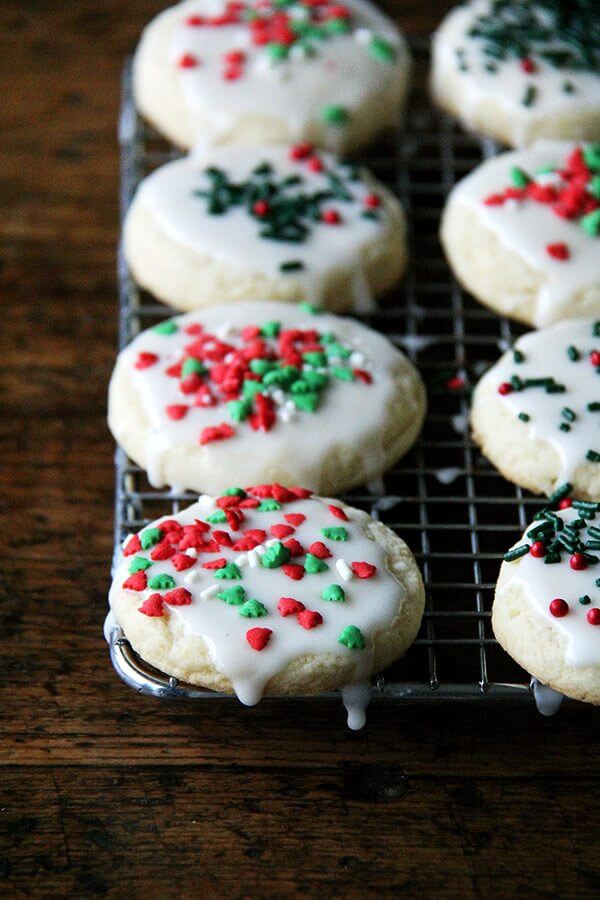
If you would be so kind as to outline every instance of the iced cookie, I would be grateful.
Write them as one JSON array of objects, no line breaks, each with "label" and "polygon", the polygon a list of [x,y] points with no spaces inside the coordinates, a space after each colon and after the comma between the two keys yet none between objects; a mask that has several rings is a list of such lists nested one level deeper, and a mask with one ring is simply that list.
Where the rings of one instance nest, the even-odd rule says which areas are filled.
[{"label": "iced cookie", "polygon": [[449,196],[442,219],[441,238],[448,260],[458,280],[480,301],[500,313],[538,327],[568,318],[600,315],[600,145],[577,145],[566,142],[543,141],[528,149],[499,155],[485,162],[455,187]]},{"label": "iced cookie", "polygon": [[181,148],[210,143],[281,143],[302,140],[345,152],[361,148],[400,117],[410,73],[410,58],[406,42],[393,23],[370,3],[354,0],[341,4],[327,0],[316,2],[224,2],[220,0],[188,0],[161,13],[145,28],[134,62],[134,94],[139,111],[161,132]]},{"label": "iced cookie", "polygon": [[[495,635],[502,646],[520,665],[544,684],[568,696],[594,703],[600,704],[600,541],[600,504],[570,500],[565,497],[560,503],[558,512],[548,510],[541,513],[519,542],[506,555],[500,573],[493,606],[492,623]],[[565,490],[557,492],[556,501]]]},{"label": "iced cookie", "polygon": [[548,495],[564,482],[572,482],[574,495],[591,500],[600,499],[600,321],[572,320],[523,336],[481,379],[474,392],[471,418],[474,436],[482,451],[508,479],[534,492]]},{"label": "iced cookie", "polygon": [[252,297],[290,301],[315,300],[336,311],[369,308],[373,297],[391,288],[403,272],[406,260],[405,224],[402,210],[396,198],[366,172],[303,144],[290,147],[230,147],[198,153],[162,166],[142,182],[127,216],[124,231],[125,256],[137,281],[166,303],[183,310]]},{"label": "iced cookie", "polygon": [[181,316],[142,333],[119,355],[109,392],[109,424],[115,437],[131,458],[147,470],[150,483],[214,493],[236,473],[242,484],[276,480],[287,485],[300,482],[322,493],[335,493],[378,476],[410,448],[419,433],[425,413],[425,390],[416,370],[388,339],[354,320],[316,313],[309,307],[267,302],[235,304]]},{"label": "iced cookie", "polygon": [[424,588],[411,551],[397,535],[367,514],[334,501],[309,496],[310,491],[273,484],[248,489],[230,488],[216,499],[206,495],[175,517],[160,519],[126,541],[110,593],[111,609],[137,653],[154,666],[189,683],[236,695],[248,706],[257,703],[263,694],[310,694],[341,688],[347,705],[352,706],[366,693],[360,689],[371,675],[402,655],[416,637],[424,607]]},{"label": "iced cookie", "polygon": [[578,0],[542,2],[517,0],[473,0],[452,11],[443,22],[433,40],[432,88],[437,103],[458,117],[463,125],[512,146],[523,147],[540,138],[570,138],[578,140],[600,140],[600,31],[598,27],[598,6],[596,0]]}]

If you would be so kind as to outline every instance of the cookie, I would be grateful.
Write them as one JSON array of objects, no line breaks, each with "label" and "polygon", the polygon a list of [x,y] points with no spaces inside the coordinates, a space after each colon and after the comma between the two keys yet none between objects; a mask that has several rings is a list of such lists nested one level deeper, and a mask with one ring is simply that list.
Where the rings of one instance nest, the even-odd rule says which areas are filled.
[{"label": "cookie", "polygon": [[453,10],[445,19],[433,39],[432,86],[434,97],[441,106],[456,116],[465,127],[515,147],[524,147],[541,138],[568,138],[576,140],[600,140],[600,34],[597,24],[598,8],[594,0],[570,0],[566,3],[513,0],[474,0]]},{"label": "cookie", "polygon": [[161,518],[124,542],[123,559],[116,569],[109,599],[113,614],[137,653],[155,667],[190,684],[237,695],[244,704],[255,705],[263,694],[302,695],[344,688],[348,705],[354,706],[368,677],[401,656],[416,637],[424,607],[424,588],[418,568],[408,547],[396,534],[364,512],[330,500],[310,496],[310,491],[274,484],[244,489],[233,487],[216,499],[205,495],[177,516]]},{"label": "cookie", "polygon": [[572,320],[523,336],[481,379],[474,392],[471,419],[474,438],[484,453],[506,478],[534,492],[548,495],[565,482],[571,482],[574,496],[593,500],[600,499],[600,321]]},{"label": "cookie", "polygon": [[406,42],[394,24],[370,3],[354,0],[341,4],[328,0],[316,3],[294,2],[251,2],[227,3],[220,0],[189,0],[160,13],[144,31],[134,61],[134,94],[138,109],[159,131],[183,149],[200,144],[313,142],[324,148],[347,152],[362,148],[399,118],[404,102],[410,73],[410,56]]},{"label": "cookie", "polygon": [[451,191],[442,217],[441,238],[446,255],[456,277],[478,300],[500,313],[536,327],[548,325],[561,319],[600,315],[600,144],[578,145],[566,142],[542,141],[529,149],[499,155],[483,163]]},{"label": "cookie", "polygon": [[363,169],[343,163],[331,155],[315,152],[309,144],[289,147],[228,147],[199,152],[161,167],[143,181],[131,205],[124,226],[125,257],[138,283],[167,303],[183,311],[257,296],[264,299],[319,302],[333,310],[368,309],[374,296],[391,288],[404,271],[406,260],[405,224],[401,206],[394,196]]},{"label": "cookie", "polygon": [[500,571],[492,613],[493,630],[499,643],[522,667],[546,685],[568,696],[596,704],[600,703],[600,533],[600,504],[571,501],[565,497],[558,511],[549,510],[541,513],[519,542],[506,555]]},{"label": "cookie", "polygon": [[410,448],[419,433],[425,413],[425,391],[419,375],[408,360],[386,338],[355,321],[318,313],[307,307],[276,303],[239,303],[179,317],[141,333],[119,356],[109,389],[109,424],[115,437],[133,460],[147,470],[150,483],[216,494],[235,471],[244,484],[275,480],[287,485],[300,482],[322,493],[336,493],[378,476]]}]

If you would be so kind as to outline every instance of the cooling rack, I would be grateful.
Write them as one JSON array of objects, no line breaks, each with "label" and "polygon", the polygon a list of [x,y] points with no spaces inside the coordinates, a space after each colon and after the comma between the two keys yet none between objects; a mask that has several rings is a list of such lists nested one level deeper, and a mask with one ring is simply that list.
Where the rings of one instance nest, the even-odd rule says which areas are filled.
[{"label": "cooling rack", "polygon": [[[344,501],[373,513],[407,541],[419,563],[426,583],[427,606],[420,634],[405,658],[374,679],[373,699],[408,701],[514,701],[533,698],[529,676],[502,651],[493,638],[490,620],[494,586],[503,552],[515,541],[542,503],[504,480],[481,456],[469,437],[467,421],[470,387],[523,330],[477,304],[453,281],[438,242],[438,225],[443,202],[453,184],[498,149],[493,142],[464,134],[453,121],[432,107],[425,90],[429,42],[422,40],[411,43],[415,64],[415,84],[404,126],[361,160],[400,197],[408,217],[411,264],[403,284],[380,303],[377,312],[359,318],[387,335],[418,367],[428,387],[429,411],[422,436],[411,452],[379,482],[345,494]],[[144,473],[119,449],[116,454],[115,560],[125,537],[159,516],[175,512],[196,499],[193,494],[153,490]],[[124,70],[120,138],[122,153],[121,210],[124,215],[140,179],[155,167],[179,155],[136,115],[132,100],[130,65]],[[210,699],[223,696],[182,684],[150,667],[138,658],[122,633],[110,620],[107,634],[116,671],[131,687],[154,696]],[[139,332],[173,313],[135,286],[121,254],[119,260],[119,348],[123,347]]]}]

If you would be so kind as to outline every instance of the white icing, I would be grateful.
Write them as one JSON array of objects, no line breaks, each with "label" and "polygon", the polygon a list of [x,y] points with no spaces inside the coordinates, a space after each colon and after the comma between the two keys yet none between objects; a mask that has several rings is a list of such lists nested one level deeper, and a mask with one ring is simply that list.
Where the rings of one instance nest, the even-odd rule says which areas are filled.
[{"label": "white icing", "polygon": [[[526,199],[513,204],[487,205],[483,202],[488,196],[501,192],[511,184],[510,175],[512,167],[519,167],[533,177],[537,169],[548,165],[561,166],[577,144],[561,141],[540,141],[528,149],[499,155],[486,161],[457,185],[453,192],[453,197],[474,209],[485,227],[491,230],[503,244],[543,277],[539,290],[533,323],[538,327],[550,324],[564,315],[563,307],[569,299],[584,290],[595,290],[595,309],[589,306],[589,314],[600,313],[600,238],[589,235],[576,220],[568,220],[555,214],[550,205]],[[568,260],[554,259],[547,251],[547,244],[566,243],[571,254]],[[520,294],[514,297],[513,309],[518,310],[524,298]]]},{"label": "white icing", "polygon": [[538,711],[542,716],[551,717],[557,713],[565,696],[535,679],[537,678],[531,678],[531,686]]},{"label": "white icing", "polygon": [[366,711],[371,699],[371,684],[367,681],[362,681],[343,687],[341,693],[344,706],[347,712],[347,722],[349,730],[359,730],[363,728],[366,722]]},{"label": "white icing", "polygon": [[[510,380],[516,374],[522,381],[550,376],[567,388],[564,393],[547,393],[544,387],[532,387],[499,396],[503,404],[516,416],[521,412],[531,418],[523,424],[531,438],[547,441],[558,453],[561,465],[558,482],[569,481],[577,468],[587,462],[586,457],[589,450],[600,452],[600,412],[588,412],[587,405],[592,402],[600,402],[600,378],[590,360],[591,351],[600,349],[600,337],[593,337],[593,321],[583,319],[562,322],[538,332],[532,332],[520,338],[514,346],[525,355],[523,363],[515,363],[512,351],[508,351],[485,377],[492,380],[496,387]],[[576,361],[571,361],[566,353],[569,346],[576,347],[581,357]],[[572,423],[561,414],[564,407],[572,410],[577,416]],[[559,426],[563,423],[570,425],[570,431],[562,431]]]},{"label": "white icing", "polygon": [[[566,664],[575,667],[600,665],[600,626],[588,623],[587,614],[592,608],[600,606],[600,588],[595,583],[600,574],[600,565],[594,564],[582,570],[574,570],[569,564],[570,554],[564,550],[560,563],[546,564],[543,559],[527,554],[513,564],[513,574],[499,591],[499,597],[517,581],[524,589],[533,609],[549,624],[566,638],[564,658]],[[561,598],[569,604],[569,613],[559,619],[551,614],[548,606],[554,598]],[[571,508],[557,513],[566,522],[571,522],[578,517],[577,511]],[[591,539],[585,527],[579,534],[584,543]],[[600,518],[597,513],[595,518],[589,521],[589,526],[600,524]],[[591,603],[584,605],[579,602],[579,598],[588,595]],[[597,551],[591,549],[590,554],[598,555]],[[540,523],[536,521],[531,527]]]},{"label": "white icing", "polygon": [[[309,41],[315,55],[307,56],[296,43],[286,60],[273,63],[265,46],[254,46],[246,23],[215,27],[190,27],[185,23],[190,15],[221,15],[226,3],[207,0],[190,0],[165,13],[172,20],[176,18],[168,51],[169,61],[176,69],[187,107],[195,125],[198,141],[211,142],[229,141],[253,117],[285,123],[290,138],[305,136],[321,123],[322,109],[330,104],[339,104],[346,108],[350,115],[374,95],[386,95],[400,100],[409,63],[407,45],[391,21],[370,4],[357,0],[350,0],[345,4],[352,14],[349,33],[332,36],[323,41]],[[368,45],[373,34],[386,39],[396,49],[397,57],[394,63],[381,62],[369,52]],[[241,50],[245,55],[241,77],[231,81],[221,77],[225,68],[223,56],[233,50]],[[329,145],[335,147],[343,138],[345,126],[328,126],[326,132]],[[188,53],[200,62],[195,68],[177,68],[178,61]],[[368,27],[365,41],[357,40],[355,30]],[[282,11],[288,13],[302,13],[300,5]]]},{"label": "white icing", "polygon": [[[356,182],[349,179],[348,170],[329,154],[318,153],[325,164],[324,172],[312,172],[305,161],[292,161],[288,146],[252,147],[231,146],[213,150],[198,150],[193,154],[160,167],[143,181],[136,198],[150,210],[162,229],[175,241],[203,257],[216,260],[230,271],[277,279],[292,277],[303,285],[303,296],[312,301],[320,301],[332,273],[340,270],[352,272],[353,301],[357,311],[372,311],[373,303],[369,286],[363,270],[365,249],[383,235],[387,225],[387,216],[383,204],[377,210],[377,219],[365,217],[365,198],[373,192],[373,184],[363,170]],[[295,243],[265,238],[259,235],[265,224],[249,214],[244,205],[232,206],[220,215],[209,214],[207,200],[194,192],[211,186],[205,170],[212,165],[222,169],[233,183],[243,182],[250,178],[254,169],[263,162],[271,163],[276,181],[291,176],[301,176],[304,183],[283,189],[284,194],[313,193],[330,188],[326,170],[341,177],[350,196],[350,202],[333,199],[323,202],[323,209],[334,209],[341,217],[340,225],[304,219],[309,231],[303,240]],[[300,261],[304,268],[285,273],[279,267],[289,261]]]},{"label": "white icing", "polygon": [[[246,705],[257,704],[269,681],[296,659],[314,655],[341,656],[353,662],[350,687],[344,690],[343,699],[348,710],[350,728],[362,727],[368,699],[366,681],[372,671],[373,659],[372,635],[391,625],[406,597],[405,589],[387,569],[385,550],[365,535],[363,529],[372,520],[365,512],[351,511],[351,521],[341,521],[330,512],[326,501],[312,499],[285,503],[280,510],[270,512],[247,509],[240,531],[232,534],[234,538],[242,537],[243,530],[262,529],[268,533],[271,525],[285,523],[285,513],[300,513],[306,517],[292,535],[307,550],[314,541],[323,541],[333,554],[326,562],[329,570],[314,574],[306,574],[300,582],[289,579],[280,568],[269,569],[262,566],[244,569],[242,579],[216,580],[213,572],[200,567],[202,563],[221,556],[232,562],[237,555],[235,550],[222,547],[217,554],[202,554],[193,568],[179,573],[169,560],[154,563],[146,572],[148,578],[164,573],[172,575],[177,587],[185,587],[192,593],[192,602],[186,606],[166,606],[166,615],[178,618],[189,633],[203,638],[214,666],[230,680],[239,699]],[[335,559],[343,557],[348,562],[365,561],[377,566],[377,573],[370,579],[353,578],[352,582],[344,585],[345,602],[324,601],[320,596],[327,586],[338,583]],[[245,589],[247,599],[257,599],[268,609],[267,615],[254,619],[241,617],[238,606],[230,605],[216,597],[217,593],[239,585]],[[292,597],[323,616],[323,623],[311,629],[304,629],[293,615],[282,617],[276,609],[280,597]],[[359,628],[365,640],[365,650],[350,649],[337,641],[343,630],[351,624]],[[256,652],[246,641],[246,632],[253,627],[270,628],[273,633],[265,649]],[[195,504],[176,515],[165,517],[185,525],[205,516],[203,505]],[[110,599],[127,578],[132,557],[122,559],[111,588]],[[342,526],[346,529],[348,539],[342,543],[323,536],[321,529]],[[141,601],[154,592],[149,588],[137,594]],[[303,564],[305,556],[292,558],[290,562]],[[214,529],[229,530],[227,525],[216,524]],[[151,550],[135,554],[150,558]]]},{"label": "white icing", "polygon": [[456,467],[447,467],[438,469],[434,473],[436,478],[441,484],[448,485],[452,483],[462,474],[463,470]]},{"label": "white icing", "polygon": [[[509,118],[512,144],[522,147],[530,142],[540,121],[549,120],[575,108],[582,113],[596,110],[600,115],[600,76],[595,72],[554,67],[537,54],[533,45],[527,55],[535,63],[536,73],[529,74],[523,70],[519,59],[510,57],[502,61],[494,59],[481,52],[484,45],[480,38],[470,37],[468,33],[478,15],[490,13],[491,0],[476,0],[453,10],[446,18],[434,38],[433,46],[434,62],[434,79],[439,85],[443,96],[445,80],[460,76],[460,91],[461,117],[471,128],[477,127],[477,113],[488,103],[492,102],[501,106]],[[529,86],[536,88],[535,102],[529,106],[522,104],[525,93]],[[560,35],[556,35],[556,41],[546,49],[561,49]],[[458,72],[459,59],[463,59],[469,71]],[[562,89],[565,82],[571,83],[574,89],[571,94]],[[490,63],[496,66],[496,71],[490,72],[484,66]],[[457,50],[465,52],[459,58]],[[515,5],[520,5],[521,0],[516,0]]]},{"label": "white icing", "polygon": [[[148,447],[149,479],[155,487],[165,483],[164,461],[166,452],[175,448],[202,453],[211,459],[216,485],[226,483],[232,472],[239,472],[244,483],[258,483],[267,479],[270,471],[285,467],[294,480],[318,489],[323,460],[345,445],[359,448],[363,459],[366,477],[376,477],[384,466],[385,453],[376,436],[385,434],[390,409],[398,389],[394,379],[401,361],[401,355],[386,338],[352,320],[323,314],[311,315],[295,305],[261,302],[218,307],[199,313],[191,313],[174,319],[180,329],[174,335],[163,335],[151,329],[137,336],[121,355],[122,362],[127,368],[152,430]],[[331,377],[321,394],[320,405],[314,413],[300,411],[286,422],[280,418],[269,432],[253,431],[247,421],[237,424],[230,420],[226,404],[203,408],[192,406],[194,396],[181,393],[179,379],[165,376],[165,369],[182,359],[183,349],[196,339],[184,331],[192,323],[201,323],[211,335],[224,316],[232,323],[228,344],[241,345],[240,331],[247,325],[281,321],[282,329],[297,328],[331,332],[351,351],[360,352],[371,368],[372,384],[365,384],[358,379],[348,382]],[[231,421],[237,432],[233,438],[199,447],[198,440],[203,428]],[[159,362],[139,371],[134,364],[140,352],[150,352],[159,356]],[[190,406],[184,418],[174,421],[167,414],[165,407],[178,404]],[[412,397],[406,397],[407,416],[413,403]]]}]

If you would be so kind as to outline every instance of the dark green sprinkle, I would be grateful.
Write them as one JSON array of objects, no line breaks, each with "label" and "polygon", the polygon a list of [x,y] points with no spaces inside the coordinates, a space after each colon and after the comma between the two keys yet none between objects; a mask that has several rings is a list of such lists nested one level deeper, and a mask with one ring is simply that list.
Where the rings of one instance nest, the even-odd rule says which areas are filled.
[{"label": "dark green sprinkle", "polygon": [[576,347],[571,345],[567,349],[567,354],[570,360],[574,362],[580,360],[580,354]]},{"label": "dark green sprinkle", "polygon": [[518,415],[518,419],[522,421],[523,422],[528,422],[530,421],[530,417],[527,413],[521,412]]},{"label": "dark green sprinkle", "polygon": [[562,560],[561,559],[560,554],[548,552],[544,558],[544,563],[548,565],[558,563]]},{"label": "dark green sprinkle", "polygon": [[291,260],[282,262],[279,267],[281,272],[286,272],[299,271],[304,269],[305,267],[303,262],[299,260]]},{"label": "dark green sprinkle", "polygon": [[571,428],[571,426],[565,423],[561,423],[558,428],[563,432],[568,433],[566,432],[570,432]]},{"label": "dark green sprinkle", "polygon": [[561,415],[569,422],[575,421],[576,415],[574,411],[568,407],[564,407],[561,411]]},{"label": "dark green sprinkle", "polygon": [[525,356],[523,352],[516,348],[513,351],[513,359],[515,363],[519,364],[525,362]]},{"label": "dark green sprinkle", "polygon": [[589,605],[591,602],[591,598],[586,594],[579,598],[579,603],[583,605]]},{"label": "dark green sprinkle", "polygon": [[566,482],[561,485],[552,493],[548,499],[548,502],[552,505],[556,503],[562,499],[566,497],[571,493],[573,489],[573,484]]},{"label": "dark green sprinkle", "polygon": [[600,462],[600,453],[591,449],[586,452],[586,458],[588,461],[597,463]]},{"label": "dark green sprinkle", "polygon": [[592,402],[587,405],[587,410],[591,412],[595,412],[600,411],[600,402]]},{"label": "dark green sprinkle", "polygon": [[514,561],[520,558],[529,553],[529,545],[521,545],[516,547],[504,554],[504,560],[509,562]]},{"label": "dark green sprinkle", "polygon": [[537,88],[532,85],[528,85],[526,89],[522,101],[522,106],[529,107],[535,104],[537,93]]},{"label": "dark green sprinkle", "polygon": [[571,94],[575,92],[575,87],[573,83],[569,81],[565,81],[564,83],[563,81],[562,88],[563,92],[568,93],[566,94]]}]

